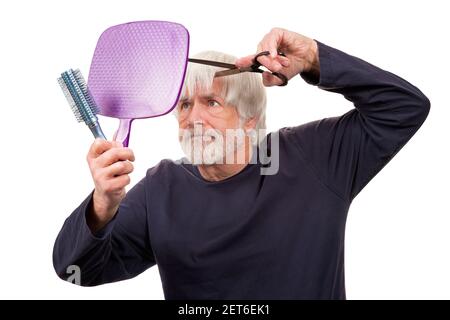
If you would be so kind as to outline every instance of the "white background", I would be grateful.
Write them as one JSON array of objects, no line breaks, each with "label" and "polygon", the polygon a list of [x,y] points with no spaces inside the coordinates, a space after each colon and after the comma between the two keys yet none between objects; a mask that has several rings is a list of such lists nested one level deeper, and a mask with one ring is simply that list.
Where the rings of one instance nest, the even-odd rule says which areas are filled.
[{"label": "white background", "polygon": [[[412,139],[355,199],[349,213],[346,237],[346,282],[348,299],[450,299],[450,246],[449,130],[448,79],[450,53],[448,49],[448,11],[443,8],[444,1],[378,1],[374,4],[361,1],[152,1],[0,1],[0,73],[1,137],[3,142],[0,160],[1,177],[0,242],[0,298],[115,299],[163,299],[163,294],[157,268],[153,268],[132,280],[90,288],[81,288],[59,280],[53,271],[52,260],[53,243],[63,222],[94,187],[84,158],[94,138],[84,124],[77,123],[56,81],[59,74],[69,68],[79,68],[86,77],[97,40],[102,31],[112,25],[139,20],[166,20],[183,24],[191,34],[191,53],[209,49],[223,51],[238,56],[254,53],[258,42],[272,27],[282,27],[307,35],[397,74],[420,88],[431,100],[431,112],[424,125]],[[342,114],[353,107],[343,97],[309,86],[298,77],[285,88],[268,88],[268,131],[325,117]],[[132,175],[132,185],[140,180],[148,169],[164,158],[177,159],[182,156],[177,140],[177,123],[172,115],[134,122],[130,145],[136,153],[135,171]],[[117,120],[100,118],[105,133],[111,138],[117,124]]]}]

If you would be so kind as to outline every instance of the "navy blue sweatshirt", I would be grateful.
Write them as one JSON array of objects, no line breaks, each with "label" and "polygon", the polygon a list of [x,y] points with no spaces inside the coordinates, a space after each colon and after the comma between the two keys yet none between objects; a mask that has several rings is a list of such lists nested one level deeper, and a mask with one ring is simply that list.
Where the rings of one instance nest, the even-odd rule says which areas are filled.
[{"label": "navy blue sweatshirt", "polygon": [[[319,42],[320,79],[315,79],[308,74],[301,74],[305,81],[324,90],[341,94],[356,107],[341,116],[327,118],[293,127],[285,127],[276,132],[279,137],[279,167],[276,175],[261,175],[261,162],[250,163],[238,174],[221,181],[211,182],[203,179],[196,166],[164,160],[148,170],[146,176],[131,189],[121,203],[116,216],[98,233],[92,234],[86,223],[86,215],[92,204],[92,192],[66,220],[55,242],[53,256],[55,270],[62,279],[70,277],[67,266],[78,265],[81,271],[81,285],[90,286],[132,278],[154,265],[158,265],[166,299],[345,299],[344,264],[344,238],[346,219],[351,202],[366,184],[377,174],[417,131],[427,117],[430,106],[429,100],[414,86],[395,75]],[[266,137],[268,142],[273,134]]]}]

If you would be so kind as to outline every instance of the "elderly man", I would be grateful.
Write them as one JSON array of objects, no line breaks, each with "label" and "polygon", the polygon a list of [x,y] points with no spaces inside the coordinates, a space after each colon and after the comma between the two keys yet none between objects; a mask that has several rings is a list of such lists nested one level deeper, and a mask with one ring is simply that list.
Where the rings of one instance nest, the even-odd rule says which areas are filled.
[{"label": "elderly man", "polygon": [[[54,265],[58,275],[67,281],[75,265],[81,276],[81,285],[91,286],[131,278],[158,263],[166,299],[345,299],[344,266],[344,236],[346,217],[352,200],[407,142],[424,122],[429,111],[429,101],[417,88],[395,75],[312,39],[287,30],[275,28],[258,44],[258,52],[269,51],[270,55],[258,57],[258,61],[271,71],[281,73],[289,79],[298,74],[308,83],[324,90],[341,94],[356,107],[342,116],[327,118],[294,127],[283,128],[260,139],[255,139],[255,132],[265,128],[265,86],[280,85],[280,79],[269,72],[262,75],[247,73],[215,78],[216,67],[190,64],[183,92],[175,112],[180,128],[180,142],[187,157],[179,161],[164,160],[148,170],[146,176],[126,194],[125,187],[130,181],[128,174],[132,171],[133,152],[116,142],[96,140],[88,151],[87,159],[96,188],[67,219],[56,241],[54,249]],[[255,55],[238,59],[214,52],[207,52],[197,57],[235,63],[240,69],[249,66]],[[231,129],[242,132],[243,136],[226,134]],[[264,173],[263,168],[271,166],[275,169]]]}]

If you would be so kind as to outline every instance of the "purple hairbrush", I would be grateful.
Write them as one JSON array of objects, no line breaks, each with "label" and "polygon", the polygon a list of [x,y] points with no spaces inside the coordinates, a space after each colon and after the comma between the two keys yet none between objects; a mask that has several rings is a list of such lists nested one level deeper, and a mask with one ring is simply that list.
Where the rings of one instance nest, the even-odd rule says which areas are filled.
[{"label": "purple hairbrush", "polygon": [[162,21],[142,21],[122,24],[111,27],[104,31],[99,39],[93,56],[88,79],[88,88],[98,107],[98,114],[120,119],[119,127],[113,139],[121,142],[124,146],[128,146],[131,124],[134,119],[138,119],[161,116],[168,113],[175,107],[180,95],[188,62],[189,42],[189,32],[180,24]]}]

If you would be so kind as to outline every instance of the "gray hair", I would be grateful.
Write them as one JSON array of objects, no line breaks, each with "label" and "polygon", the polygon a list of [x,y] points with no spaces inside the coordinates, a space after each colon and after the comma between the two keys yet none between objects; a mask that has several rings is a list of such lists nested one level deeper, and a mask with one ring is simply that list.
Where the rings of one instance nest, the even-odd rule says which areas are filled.
[{"label": "gray hair", "polygon": [[[227,103],[236,107],[240,118],[240,123],[254,117],[258,119],[254,130],[266,129],[266,92],[261,79],[261,75],[255,73],[245,72],[239,74],[221,77],[222,90],[221,95]],[[180,99],[187,96],[187,91],[190,95],[194,95],[197,87],[198,86],[204,90],[210,90],[214,79],[214,73],[224,69],[196,63],[188,63],[185,80]],[[203,59],[223,62],[228,63],[234,63],[237,58],[231,55],[214,51],[204,51],[193,56],[193,58]],[[174,115],[178,117],[178,108],[175,108]]]}]

